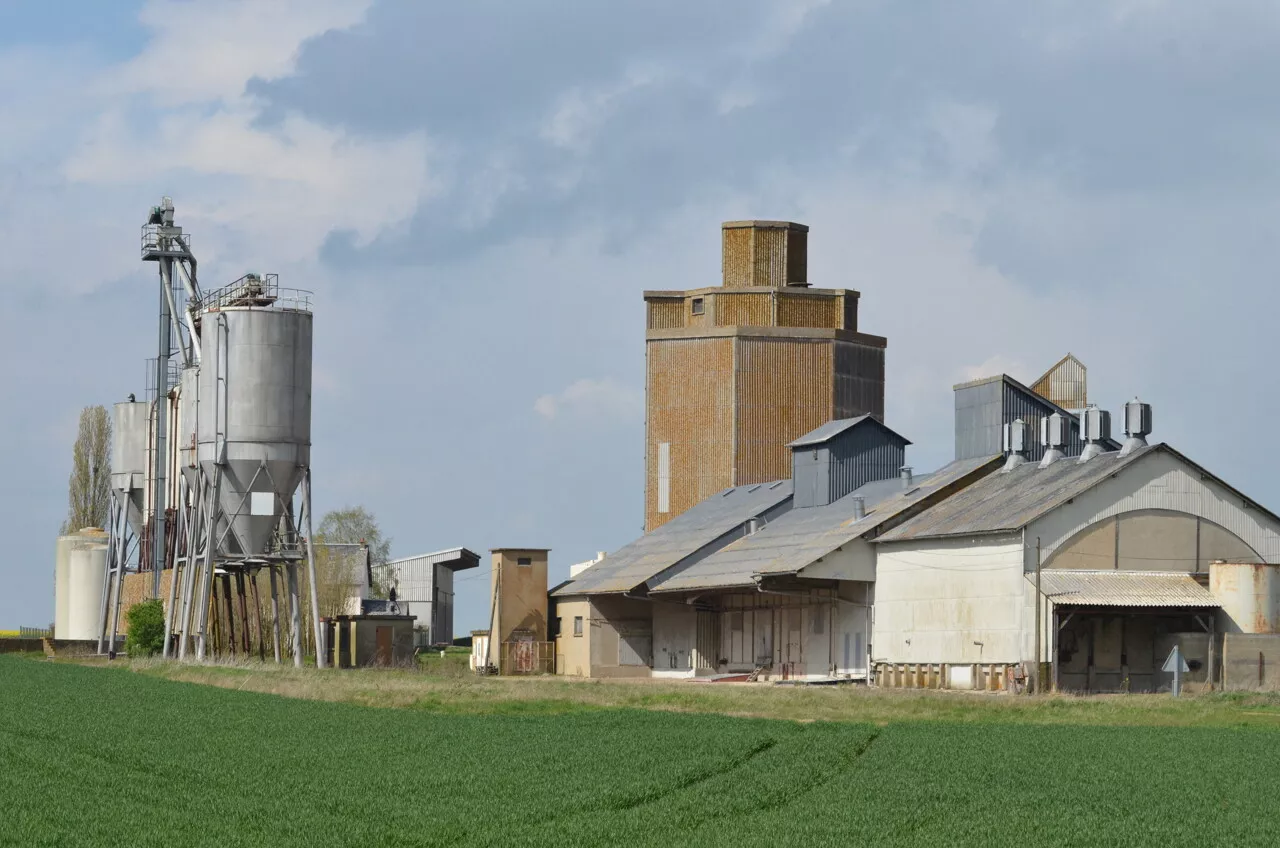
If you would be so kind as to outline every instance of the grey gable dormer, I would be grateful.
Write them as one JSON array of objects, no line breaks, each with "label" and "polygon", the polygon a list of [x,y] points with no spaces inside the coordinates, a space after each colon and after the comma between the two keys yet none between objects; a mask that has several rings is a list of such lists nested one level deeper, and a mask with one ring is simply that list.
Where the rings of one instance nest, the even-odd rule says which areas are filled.
[{"label": "grey gable dormer", "polygon": [[855,418],[830,421],[789,444],[792,453],[794,492],[794,509],[827,505],[870,481],[897,477],[904,464],[905,448],[910,442],[869,414]]}]

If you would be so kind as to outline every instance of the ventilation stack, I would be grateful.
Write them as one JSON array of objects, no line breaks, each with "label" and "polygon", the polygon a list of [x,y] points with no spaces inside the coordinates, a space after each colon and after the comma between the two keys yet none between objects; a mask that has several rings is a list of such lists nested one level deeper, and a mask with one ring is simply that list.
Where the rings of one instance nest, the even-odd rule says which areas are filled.
[{"label": "ventilation stack", "polygon": [[1056,412],[1041,420],[1041,441],[1045,448],[1045,452],[1038,467],[1046,468],[1064,457],[1068,434],[1068,424],[1066,419],[1060,414]]},{"label": "ventilation stack", "polygon": [[1146,438],[1152,431],[1152,409],[1150,404],[1142,403],[1136,397],[1133,401],[1126,403],[1124,410],[1124,427],[1127,438],[1119,454],[1122,458],[1142,447],[1147,446]]},{"label": "ventilation stack", "polygon": [[1102,442],[1110,440],[1111,434],[1111,419],[1110,412],[1091,405],[1082,412],[1080,422],[1081,435],[1087,443],[1081,453],[1078,462],[1082,463],[1086,462],[1105,451]]},{"label": "ventilation stack", "polygon": [[1028,445],[1027,440],[1027,424],[1019,417],[1012,422],[1004,425],[1003,432],[1003,450],[1007,457],[1001,472],[1007,472],[1027,462]]}]

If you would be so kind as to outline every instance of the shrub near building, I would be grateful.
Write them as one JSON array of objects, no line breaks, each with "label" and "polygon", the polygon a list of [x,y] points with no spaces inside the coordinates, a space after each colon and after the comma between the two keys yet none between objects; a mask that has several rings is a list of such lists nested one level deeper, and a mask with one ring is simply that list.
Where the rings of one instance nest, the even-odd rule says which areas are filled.
[{"label": "shrub near building", "polygon": [[126,615],[128,630],[126,649],[129,656],[150,656],[162,652],[164,643],[164,611],[162,602],[158,599],[151,599],[132,605]]}]

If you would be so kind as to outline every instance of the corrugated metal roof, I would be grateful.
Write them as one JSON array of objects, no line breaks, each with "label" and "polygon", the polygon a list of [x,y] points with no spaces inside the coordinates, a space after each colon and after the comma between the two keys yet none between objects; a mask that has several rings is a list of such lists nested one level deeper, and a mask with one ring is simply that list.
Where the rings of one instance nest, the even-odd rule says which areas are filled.
[{"label": "corrugated metal roof", "polygon": [[376,567],[407,565],[413,563],[440,564],[451,565],[451,570],[457,571],[477,567],[479,563],[479,555],[463,546],[429,553],[417,555],[390,560],[381,566]]},{"label": "corrugated metal roof", "polygon": [[[1082,571],[1047,569],[1041,572],[1041,591],[1053,602],[1060,605],[1134,607],[1215,608],[1221,605],[1209,591],[1187,573],[1114,571]],[[1028,575],[1028,579],[1034,580],[1034,575]]]},{"label": "corrugated metal roof", "polygon": [[675,518],[608,556],[553,593],[558,596],[628,592],[746,523],[749,519],[760,516],[787,501],[792,495],[792,480],[781,481],[730,488],[701,502]]},{"label": "corrugated metal roof", "polygon": [[[948,486],[970,475],[977,477],[998,467],[999,457],[955,461],[921,480],[904,493],[899,477],[871,482],[829,505],[791,510],[758,531],[687,567],[678,567],[650,582],[650,592],[669,592],[753,585],[756,575],[794,574],[852,540],[872,531]],[[863,497],[866,513],[862,520],[854,521],[853,498]]]},{"label": "corrugated metal roof", "polygon": [[870,414],[866,414],[855,418],[841,419],[829,421],[788,444],[787,447],[791,448],[821,444],[826,442],[843,432],[864,422],[869,421],[901,440],[905,444],[912,444],[909,440],[889,428]]},{"label": "corrugated metal roof", "polygon": [[1026,463],[1006,473],[995,473],[947,499],[878,538],[882,542],[931,537],[976,535],[1015,531],[1077,496],[1162,446],[1140,448],[1126,457],[1119,457],[1117,452],[1103,453],[1084,463],[1074,458],[1063,459],[1042,470],[1036,463]]}]

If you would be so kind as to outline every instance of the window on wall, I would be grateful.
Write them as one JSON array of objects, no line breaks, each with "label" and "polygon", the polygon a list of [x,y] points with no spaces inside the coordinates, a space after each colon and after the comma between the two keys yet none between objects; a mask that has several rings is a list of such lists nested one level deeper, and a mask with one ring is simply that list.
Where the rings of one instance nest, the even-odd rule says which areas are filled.
[{"label": "window on wall", "polygon": [[584,621],[583,616],[575,616],[573,624],[573,635],[580,638],[583,634],[583,623]]},{"label": "window on wall", "polygon": [[705,312],[705,304],[703,298],[693,298],[691,301],[691,310],[693,315],[703,315]]},{"label": "window on wall", "polygon": [[670,512],[670,443],[663,442],[658,444],[658,475],[657,510],[660,515]]},{"label": "window on wall", "polygon": [[811,616],[811,625],[813,635],[823,635],[825,631],[825,620],[827,611],[820,607],[812,609]]},{"label": "window on wall", "polygon": [[517,557],[517,566],[532,566],[532,557]]}]

